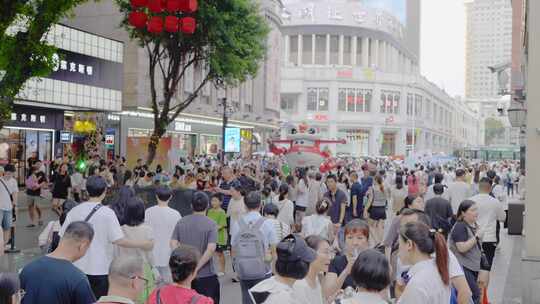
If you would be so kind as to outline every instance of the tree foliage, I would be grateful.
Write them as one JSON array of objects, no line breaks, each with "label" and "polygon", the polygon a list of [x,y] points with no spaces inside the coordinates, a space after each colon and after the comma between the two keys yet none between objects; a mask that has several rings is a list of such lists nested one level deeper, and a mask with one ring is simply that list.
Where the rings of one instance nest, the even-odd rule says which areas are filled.
[{"label": "tree foliage", "polygon": [[[133,11],[129,0],[115,0],[124,16],[123,25],[130,34],[147,52],[149,63],[150,98],[154,120],[154,130],[149,144],[147,161],[149,165],[153,161],[159,140],[165,133],[168,125],[195,100],[202,88],[207,84],[236,85],[257,73],[259,62],[265,55],[267,34],[269,29],[255,2],[251,0],[200,0],[198,10],[191,15],[197,20],[197,27],[194,34],[172,33],[164,32],[160,34],[149,33],[145,28],[141,29],[135,28],[128,23],[128,14]],[[178,87],[185,76],[187,69],[200,67],[205,72],[195,85],[193,92],[184,98],[179,98]],[[177,12],[176,17],[185,17],[185,13]],[[171,15],[166,12],[162,15]]]},{"label": "tree foliage", "polygon": [[490,117],[485,120],[485,136],[486,144],[488,145],[492,143],[496,139],[504,135],[505,131],[505,128],[503,122],[498,119],[491,117]]},{"label": "tree foliage", "polygon": [[53,56],[56,48],[46,43],[44,36],[54,24],[63,18],[68,16],[72,9],[86,0],[2,0],[0,12],[0,71],[4,71],[0,75],[0,129],[10,115],[14,99],[29,78],[47,76],[51,72],[54,65]]}]

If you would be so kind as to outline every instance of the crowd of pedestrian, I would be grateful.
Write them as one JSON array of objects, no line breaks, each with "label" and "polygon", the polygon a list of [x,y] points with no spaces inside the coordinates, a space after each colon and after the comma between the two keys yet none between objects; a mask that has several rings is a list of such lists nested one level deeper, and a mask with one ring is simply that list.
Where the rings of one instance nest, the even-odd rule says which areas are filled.
[{"label": "crowd of pedestrian", "polygon": [[[482,303],[489,280],[489,273],[498,247],[500,229],[505,222],[509,199],[515,194],[524,195],[525,176],[512,161],[494,164],[459,162],[442,166],[427,164],[406,167],[390,161],[368,161],[344,160],[330,172],[324,174],[313,168],[288,168],[278,159],[234,160],[225,165],[209,156],[183,160],[168,173],[159,163],[153,171],[139,159],[131,169],[121,157],[108,162],[94,156],[83,171],[72,162],[59,160],[48,170],[36,159],[29,163],[31,168],[25,182],[31,227],[42,225],[40,205],[41,191],[51,189],[51,209],[60,217],[45,226],[39,241],[45,255],[25,266],[18,277],[2,274],[0,280],[10,292],[7,297],[22,296],[21,303],[222,303],[222,281],[228,272],[239,285],[243,304],[260,303],[304,303],[308,304],[345,303],[461,303]],[[17,203],[18,188],[11,165],[3,167],[0,188],[0,206],[4,243],[9,241],[12,215]],[[180,196],[190,211],[182,214],[170,203]],[[140,194],[140,189],[153,189],[153,199]]]}]

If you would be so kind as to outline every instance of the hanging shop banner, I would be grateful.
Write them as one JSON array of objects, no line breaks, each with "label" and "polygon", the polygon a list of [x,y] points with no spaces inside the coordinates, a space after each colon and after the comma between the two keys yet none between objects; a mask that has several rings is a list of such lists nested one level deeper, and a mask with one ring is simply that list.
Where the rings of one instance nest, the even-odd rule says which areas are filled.
[{"label": "hanging shop banner", "polygon": [[240,128],[226,128],[225,133],[225,152],[230,153],[239,153],[240,151],[240,140],[241,142]]}]

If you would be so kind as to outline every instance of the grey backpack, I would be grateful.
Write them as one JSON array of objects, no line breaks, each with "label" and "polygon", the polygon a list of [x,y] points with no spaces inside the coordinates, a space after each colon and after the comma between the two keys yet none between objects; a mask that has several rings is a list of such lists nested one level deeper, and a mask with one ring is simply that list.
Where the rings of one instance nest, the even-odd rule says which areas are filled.
[{"label": "grey backpack", "polygon": [[238,236],[233,243],[232,247],[235,254],[233,264],[234,262],[234,268],[240,280],[251,280],[260,279],[270,272],[270,267],[265,261],[265,255],[264,236],[260,229],[266,218],[261,217],[254,223],[247,224],[243,219],[238,220],[239,228]]}]

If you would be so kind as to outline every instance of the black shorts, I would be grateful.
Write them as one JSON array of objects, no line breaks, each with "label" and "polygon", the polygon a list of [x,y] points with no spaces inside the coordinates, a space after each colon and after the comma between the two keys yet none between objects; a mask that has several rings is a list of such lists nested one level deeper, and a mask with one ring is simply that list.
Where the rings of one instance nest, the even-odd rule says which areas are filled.
[{"label": "black shorts", "polygon": [[384,206],[372,206],[369,211],[369,218],[373,220],[385,220],[386,218],[386,207]]},{"label": "black shorts", "polygon": [[299,206],[295,204],[294,209],[296,213],[296,211],[305,212],[307,208],[308,207]]},{"label": "black shorts", "polygon": [[228,248],[228,246],[226,245],[217,245],[216,248],[216,252],[222,253],[223,252],[227,250]]}]

